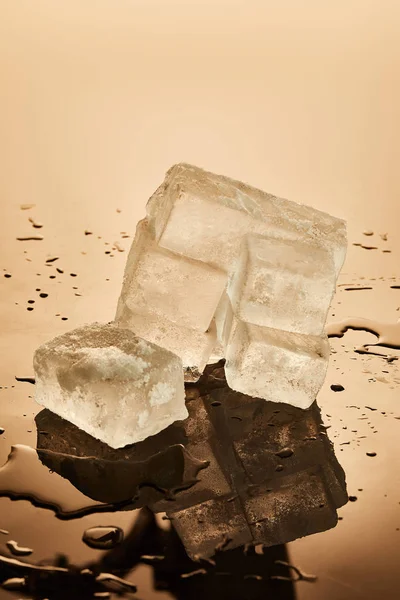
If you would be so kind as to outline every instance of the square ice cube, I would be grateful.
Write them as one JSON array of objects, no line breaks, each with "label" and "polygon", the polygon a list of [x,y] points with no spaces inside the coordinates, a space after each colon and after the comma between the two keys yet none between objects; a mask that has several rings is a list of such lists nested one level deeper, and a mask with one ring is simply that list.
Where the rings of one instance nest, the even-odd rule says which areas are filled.
[{"label": "square ice cube", "polygon": [[228,285],[228,292],[234,311],[238,318],[246,322],[272,328],[299,333],[318,335],[323,332],[327,314],[334,291],[336,276],[331,253],[323,247],[299,241],[279,240],[252,234],[243,237],[240,255],[235,272]]},{"label": "square ice cube", "polygon": [[161,347],[166,349],[180,357],[183,366],[185,381],[196,381],[209,360],[217,341],[215,323],[213,319],[207,331],[203,332],[176,324],[153,316],[143,315],[131,311],[124,303],[120,301],[115,321],[118,326],[129,329],[139,336]]},{"label": "square ice cube", "polygon": [[159,247],[151,237],[146,220],[142,220],[138,225],[127,263],[122,291],[119,303],[126,304],[128,309],[139,315],[149,316],[203,332],[207,330],[226,284],[227,276],[224,272],[200,261],[194,260]]},{"label": "square ice cube", "polygon": [[182,163],[170,168],[163,183],[156,191],[147,203],[147,212],[152,233],[160,246],[194,259],[200,260],[229,272],[237,256],[241,239],[244,235],[250,232],[288,240],[313,239],[334,254],[336,273],[340,271],[346,252],[346,233],[344,221],[312,208],[267,193],[239,181],[209,172],[195,166]]},{"label": "square ice cube", "polygon": [[175,421],[185,419],[188,415],[184,400],[183,370],[181,360],[170,352],[134,335],[131,331],[123,329],[111,324],[105,325],[94,323],[63,334],[37,348],[34,357],[34,367],[36,379],[34,400],[112,447],[117,448],[140,441],[159,432]]},{"label": "square ice cube", "polygon": [[326,336],[313,336],[294,333],[247,323],[239,320],[231,312],[232,324],[230,338],[225,350],[226,358],[225,372],[228,384],[233,389],[252,396],[290,404],[297,407],[306,408],[312,404],[325,379],[329,354],[329,344]]}]

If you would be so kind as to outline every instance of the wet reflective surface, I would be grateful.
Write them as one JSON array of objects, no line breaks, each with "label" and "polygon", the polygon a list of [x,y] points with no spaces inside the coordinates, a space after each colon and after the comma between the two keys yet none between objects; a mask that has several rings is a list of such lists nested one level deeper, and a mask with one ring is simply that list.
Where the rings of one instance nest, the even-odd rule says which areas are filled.
[{"label": "wet reflective surface", "polygon": [[[399,368],[397,300],[399,278],[392,275],[368,278],[370,290],[365,288],[363,276],[341,274],[327,329],[332,351],[328,376],[317,403],[306,411],[246,397],[227,389],[222,362],[209,367],[199,383],[186,385],[189,418],[138,444],[115,451],[32,401],[31,346],[61,330],[50,324],[51,311],[56,315],[59,298],[84,292],[85,285],[72,285],[60,266],[62,259],[42,262],[30,245],[21,252],[34,263],[38,274],[21,279],[17,269],[2,281],[9,311],[14,297],[14,310],[20,310],[21,297],[27,296],[26,308],[48,302],[46,310],[14,313],[6,356],[13,370],[3,362],[1,429],[0,505],[2,594],[28,598],[107,597],[116,593],[146,598],[261,598],[268,594],[281,598],[375,598],[377,590],[386,589],[388,598],[396,597],[395,565],[400,545],[400,514],[398,440],[400,413],[398,405]],[[379,305],[393,316],[391,324],[367,299],[372,290]],[[80,309],[69,296],[69,306],[78,312],[74,323],[65,322],[65,329],[80,322]],[[367,251],[357,247],[349,250],[348,262],[361,259],[353,254]],[[49,283],[34,288],[46,272]],[[121,252],[118,267],[121,275],[125,255]],[[82,246],[91,238],[82,232]],[[22,322],[25,343],[21,343]]]},{"label": "wet reflective surface", "polygon": [[0,496],[29,500],[36,506],[52,509],[59,518],[69,520],[93,513],[134,509],[148,505],[155,512],[165,511],[191,557],[212,558],[216,548],[230,549],[248,544],[270,546],[284,543],[336,526],[337,520],[336,509],[348,502],[344,472],[338,463],[321,418],[317,404],[306,410],[250,397],[232,390],[226,384],[223,361],[207,367],[197,384],[186,384],[186,402],[190,417],[141,442],[115,450],[44,408],[36,416],[37,448],[14,444],[6,464],[0,469]]},{"label": "wet reflective surface", "polygon": [[[159,527],[152,512],[148,509],[142,509],[136,517],[135,524],[128,530],[125,538],[117,547],[102,554],[99,559],[79,566],[70,564],[66,556],[58,556],[52,565],[25,565],[17,560],[0,557],[1,575],[0,581],[5,589],[34,598],[73,598],[85,599],[101,597],[110,598],[115,593],[119,597],[135,597],[136,588],[123,577],[129,573],[146,565],[150,567],[156,595],[160,596],[183,599],[220,598],[226,599],[247,597],[253,600],[264,598],[269,594],[287,600],[295,600],[295,581],[314,583],[318,579],[315,575],[306,573],[289,563],[286,547],[278,545],[267,549],[250,547],[217,551],[212,559],[191,561],[188,557],[179,538],[173,529],[164,530]],[[113,574],[117,569],[119,576]]]}]

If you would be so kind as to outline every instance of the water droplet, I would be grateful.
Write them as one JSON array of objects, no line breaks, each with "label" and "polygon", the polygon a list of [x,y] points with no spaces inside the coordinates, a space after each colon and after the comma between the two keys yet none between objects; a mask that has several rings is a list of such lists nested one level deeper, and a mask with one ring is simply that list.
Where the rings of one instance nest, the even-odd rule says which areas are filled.
[{"label": "water droplet", "polygon": [[36,221],[31,217],[29,217],[29,221],[35,229],[36,228],[42,228],[43,226],[44,225]]},{"label": "water droplet", "polygon": [[344,391],[345,388],[340,384],[332,384],[330,387],[331,390],[335,392],[339,392]]},{"label": "water droplet", "polygon": [[90,528],[85,531],[82,537],[83,542],[91,548],[100,549],[104,549],[104,550],[113,548],[122,542],[124,537],[124,532],[120,527],[114,526],[96,526]]},{"label": "water droplet", "polygon": [[206,575],[207,573],[207,571],[203,568],[201,568],[187,573],[183,573],[179,576],[183,579],[184,579],[199,575]]},{"label": "water droplet", "polygon": [[[348,330],[365,331],[373,334],[378,338],[376,343],[370,343],[363,345],[360,349],[356,349],[358,353],[364,353],[373,354],[370,350],[371,347],[379,346],[394,349],[400,349],[400,322],[394,323],[381,323],[372,320],[361,318],[350,318],[345,320],[328,326],[327,331],[328,337],[336,337],[341,338]],[[398,358],[396,357],[392,358],[380,353],[373,353],[384,358],[389,362]]]},{"label": "water droplet", "polygon": [[347,291],[358,291],[371,290],[374,288],[367,286],[362,286],[364,287],[359,286],[357,287],[345,287],[344,290]]},{"label": "water droplet", "polygon": [[15,577],[14,578],[10,578],[2,582],[2,587],[7,590],[18,590],[20,591],[24,589],[26,583],[25,578]]},{"label": "water droplet", "polygon": [[367,250],[374,250],[378,249],[377,247],[373,246],[369,246],[359,243],[353,243],[353,246],[357,246]]},{"label": "water droplet", "polygon": [[35,378],[29,377],[19,377],[15,376],[16,381],[21,382],[26,382],[28,383],[35,384]]},{"label": "water droplet", "polygon": [[6,545],[10,551],[14,556],[27,556],[33,553],[33,550],[29,548],[25,547],[19,546],[17,542],[13,540],[6,541]]},{"label": "water droplet", "polygon": [[281,458],[288,458],[292,456],[294,452],[293,451],[291,448],[284,448],[279,451],[275,453],[275,455]]}]

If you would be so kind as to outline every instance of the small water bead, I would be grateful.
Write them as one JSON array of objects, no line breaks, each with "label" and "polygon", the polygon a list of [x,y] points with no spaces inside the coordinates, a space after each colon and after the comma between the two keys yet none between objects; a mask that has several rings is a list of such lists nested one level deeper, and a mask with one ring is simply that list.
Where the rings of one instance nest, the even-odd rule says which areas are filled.
[{"label": "small water bead", "polygon": [[97,526],[89,528],[85,531],[82,537],[83,542],[90,547],[96,549],[101,549],[105,550],[113,548],[122,542],[124,537],[124,532],[120,527],[114,526]]},{"label": "small water bead", "polygon": [[7,547],[14,556],[27,556],[33,553],[33,550],[29,548],[25,547],[19,546],[17,542],[13,540],[10,540],[5,543]]},{"label": "small water bead", "polygon": [[292,456],[294,452],[291,448],[283,448],[283,449],[275,453],[275,455],[281,458],[288,458]]}]

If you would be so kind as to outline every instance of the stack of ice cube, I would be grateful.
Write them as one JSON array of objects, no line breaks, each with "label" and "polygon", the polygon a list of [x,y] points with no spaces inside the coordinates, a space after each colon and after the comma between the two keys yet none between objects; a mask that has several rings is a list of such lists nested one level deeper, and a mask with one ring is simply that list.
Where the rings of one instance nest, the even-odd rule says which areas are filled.
[{"label": "stack of ice cube", "polygon": [[185,164],[177,164],[169,170],[163,183],[148,201],[146,218],[139,222],[128,259],[114,325],[91,324],[65,334],[41,346],[35,353],[36,401],[115,448],[140,441],[187,417],[184,396],[184,381],[197,381],[207,364],[224,357],[227,382],[232,389],[256,397],[287,403],[304,408],[311,405],[325,378],[329,352],[324,326],[336,279],[345,257],[346,237],[344,222],[312,208],[281,199],[240,182]]},{"label": "stack of ice cube", "polygon": [[305,408],[313,402],[325,378],[329,351],[324,325],[338,275],[346,254],[346,233],[344,221],[312,208],[279,198],[235,180],[183,163],[172,166],[164,181],[147,203],[147,218],[139,222],[126,267],[123,286],[115,320],[120,326],[132,329],[136,334],[178,355],[182,360],[187,381],[197,380],[206,364],[222,357],[226,358],[226,377],[231,388],[252,396],[288,403]]}]

